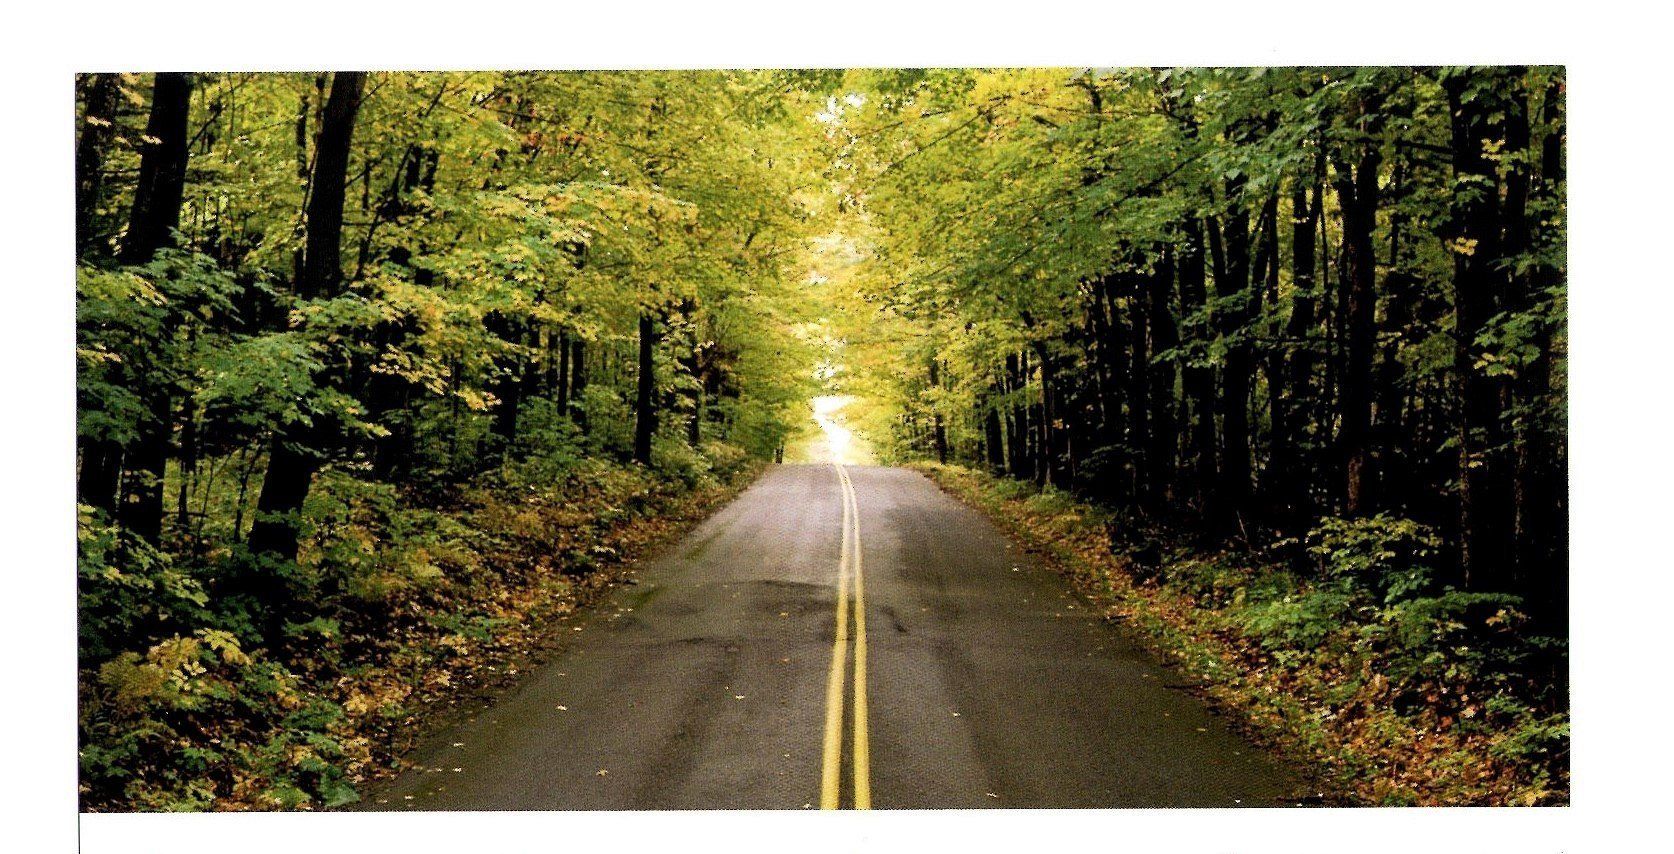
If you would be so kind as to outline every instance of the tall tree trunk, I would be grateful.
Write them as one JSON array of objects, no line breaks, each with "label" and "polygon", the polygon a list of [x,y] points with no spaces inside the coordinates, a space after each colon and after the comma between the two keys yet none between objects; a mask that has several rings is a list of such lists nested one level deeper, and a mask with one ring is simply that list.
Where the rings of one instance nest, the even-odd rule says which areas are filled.
[{"label": "tall tree trunk", "polygon": [[1273,429],[1275,434],[1273,466],[1283,485],[1275,489],[1290,525],[1302,524],[1312,513],[1311,476],[1302,450],[1304,424],[1310,414],[1305,404],[1314,398],[1313,384],[1316,313],[1318,298],[1316,234],[1323,215],[1323,188],[1319,183],[1324,164],[1317,161],[1312,199],[1307,185],[1299,175],[1293,183],[1291,200],[1292,218],[1292,267],[1293,297],[1285,328],[1290,354],[1286,382],[1287,395],[1281,395]]},{"label": "tall tree trunk", "polygon": [[[1275,188],[1265,199],[1254,235],[1255,251],[1248,290],[1249,302],[1245,312],[1246,335],[1252,338],[1248,354],[1251,366],[1251,384],[1247,422],[1250,426],[1250,448],[1253,456],[1256,447],[1260,420],[1256,402],[1256,371],[1258,364],[1267,380],[1268,410],[1271,416],[1273,395],[1282,393],[1282,382],[1275,354],[1280,350],[1265,341],[1270,329],[1263,307],[1266,300],[1276,300],[1280,264],[1277,222],[1280,198]],[[1270,505],[1252,501],[1248,508],[1253,514],[1259,509],[1263,519],[1270,520],[1273,515]],[[1265,490],[1269,487],[1270,465],[1260,472],[1260,489]],[[1270,420],[1267,446],[1272,445]],[[1266,348],[1266,353],[1259,352],[1260,348]]]},{"label": "tall tree trunk", "polygon": [[653,319],[649,312],[641,312],[638,323],[638,365],[633,459],[641,464],[649,466],[652,460],[652,440],[657,428],[657,415],[655,401],[654,351],[657,337]]},{"label": "tall tree trunk", "polygon": [[[520,352],[512,352],[495,357],[496,375],[491,387],[497,401],[490,426],[491,432],[500,439],[499,449],[503,457],[517,437],[517,420],[530,370],[525,356]],[[492,334],[509,344],[521,347],[525,342],[525,323],[507,318],[498,312],[490,312],[485,319],[485,325]]]},{"label": "tall tree trunk", "polygon": [[570,367],[571,349],[567,330],[560,330],[557,342],[557,360],[555,381],[557,410],[560,415],[566,417],[570,414]]},{"label": "tall tree trunk", "polygon": [[[1345,468],[1345,511],[1352,516],[1369,512],[1372,503],[1371,436],[1375,335],[1376,267],[1374,238],[1378,201],[1378,173],[1382,158],[1376,139],[1345,145],[1346,150],[1337,152],[1334,177],[1342,218],[1342,273],[1346,297],[1346,345],[1345,372],[1341,378],[1342,400],[1342,421],[1338,439]],[[1379,108],[1377,104],[1368,100],[1357,105],[1362,116]],[[1368,125],[1360,130],[1371,134],[1376,128]]]},{"label": "tall tree trunk", "polygon": [[[338,72],[333,75],[329,97],[323,107],[310,186],[304,252],[295,294],[303,300],[335,296],[342,285],[341,252],[343,212],[352,135],[364,88],[364,72]],[[257,514],[249,536],[250,550],[291,562],[297,555],[299,517],[315,472],[323,463],[331,429],[317,422],[310,427],[294,426],[277,431],[271,441],[268,469],[257,502]],[[265,593],[283,595],[285,589],[281,580],[269,577]],[[280,600],[273,609],[274,620],[280,620],[287,603]]]},{"label": "tall tree trunk", "polygon": [[189,74],[178,73],[158,73],[155,78],[152,98],[128,228],[121,245],[118,259],[125,264],[141,264],[151,260],[156,251],[172,244],[171,232],[177,228],[183,198],[188,151],[187,127],[193,82]]},{"label": "tall tree trunk", "polygon": [[[1520,425],[1515,492],[1516,515],[1515,536],[1521,550],[1517,560],[1536,615],[1556,637],[1568,636],[1568,535],[1565,448],[1560,402],[1553,400],[1553,351],[1559,318],[1543,318],[1534,332],[1535,358],[1518,376],[1516,392],[1527,413]],[[1541,224],[1530,238],[1535,249],[1564,245],[1565,235],[1553,213],[1563,205],[1564,78],[1557,73],[1545,90],[1541,112],[1543,131],[1539,139],[1538,172],[1530,187],[1530,219]],[[1548,291],[1562,286],[1564,271],[1544,261],[1529,270],[1522,285],[1525,300],[1532,305],[1549,298]]]},{"label": "tall tree trunk", "polygon": [[1170,249],[1165,246],[1154,273],[1143,285],[1147,290],[1146,304],[1151,347],[1154,361],[1148,366],[1150,387],[1149,398],[1151,415],[1150,446],[1146,454],[1149,471],[1146,495],[1151,510],[1162,510],[1171,501],[1176,469],[1177,424],[1174,413],[1176,364],[1171,359],[1156,359],[1154,355],[1175,349],[1179,343],[1178,332],[1171,305],[1174,276],[1174,261]]},{"label": "tall tree trunk", "polygon": [[76,206],[76,243],[78,260],[96,254],[95,215],[103,196],[104,164],[115,129],[116,110],[120,93],[119,75],[108,73],[87,75],[83,80],[85,96],[82,123],[75,150]]},{"label": "tall tree trunk", "polygon": [[[132,265],[148,263],[159,249],[172,245],[174,231],[179,225],[188,155],[188,120],[193,81],[188,74],[159,72],[154,79],[153,95],[129,225],[118,256],[122,263]],[[173,387],[167,372],[154,366],[141,379],[147,414],[135,442],[124,455],[123,499],[118,514],[124,527],[153,543],[160,539],[164,515],[164,480],[174,425]]]},{"label": "tall tree trunk", "polygon": [[[1191,404],[1191,446],[1194,462],[1194,473],[1190,485],[1199,513],[1206,517],[1215,516],[1217,466],[1216,451],[1215,393],[1212,368],[1199,365],[1187,365],[1183,370],[1184,391]],[[1200,220],[1188,216],[1183,225],[1183,236],[1178,274],[1183,315],[1189,317],[1202,311],[1207,299],[1204,248]],[[1208,336],[1210,330],[1199,328],[1192,331],[1195,336]]]},{"label": "tall tree trunk", "polygon": [[1153,473],[1148,461],[1152,446],[1151,436],[1153,411],[1158,403],[1151,399],[1149,368],[1150,359],[1148,326],[1153,312],[1148,304],[1157,297],[1153,289],[1154,277],[1146,278],[1135,276],[1130,278],[1134,287],[1128,306],[1131,357],[1128,361],[1126,375],[1128,412],[1128,447],[1133,458],[1132,473],[1132,495],[1137,499],[1151,493],[1150,477]]},{"label": "tall tree trunk", "polygon": [[1222,428],[1220,477],[1215,485],[1224,498],[1214,503],[1218,510],[1209,520],[1218,533],[1232,533],[1240,516],[1249,508],[1251,488],[1251,457],[1248,407],[1255,365],[1247,341],[1239,341],[1247,321],[1250,280],[1250,239],[1249,216],[1242,203],[1243,180],[1228,180],[1227,192],[1231,207],[1221,228],[1211,230],[1216,292],[1220,302],[1214,315],[1219,335],[1232,340],[1226,347],[1219,407]]},{"label": "tall tree trunk", "polygon": [[1000,401],[1003,395],[1003,387],[1000,377],[996,375],[991,382],[988,399],[982,403],[984,434],[984,447],[986,454],[986,461],[990,471],[997,474],[1006,470],[1006,461],[1000,405]]},{"label": "tall tree trunk", "polygon": [[[934,397],[931,403],[932,425],[932,446],[939,463],[946,464],[948,455],[947,433],[942,415]],[[933,356],[929,361],[929,383],[933,394],[939,393],[941,380],[939,360]]]},{"label": "tall tree trunk", "polygon": [[1022,361],[1024,357],[1016,352],[1009,352],[1005,358],[1005,374],[1010,416],[1008,430],[1008,459],[1007,472],[1012,478],[1027,479],[1032,477],[1028,447],[1029,426],[1025,402],[1022,395],[1027,369]]},{"label": "tall tree trunk", "polygon": [[1495,164],[1486,156],[1485,147],[1501,141],[1503,130],[1495,116],[1504,108],[1496,94],[1502,83],[1498,70],[1470,70],[1452,73],[1442,81],[1448,97],[1454,182],[1449,247],[1454,258],[1455,336],[1455,368],[1461,387],[1462,416],[1459,425],[1459,489],[1460,569],[1466,587],[1492,591],[1506,586],[1506,557],[1511,554],[1509,506],[1511,497],[1505,481],[1500,382],[1480,368],[1482,349],[1476,341],[1504,299],[1499,205],[1500,185]]},{"label": "tall tree trunk", "polygon": [[585,341],[578,336],[571,341],[570,376],[570,408],[567,413],[585,430],[587,424],[587,413],[581,405],[583,401],[582,394],[587,382]]}]

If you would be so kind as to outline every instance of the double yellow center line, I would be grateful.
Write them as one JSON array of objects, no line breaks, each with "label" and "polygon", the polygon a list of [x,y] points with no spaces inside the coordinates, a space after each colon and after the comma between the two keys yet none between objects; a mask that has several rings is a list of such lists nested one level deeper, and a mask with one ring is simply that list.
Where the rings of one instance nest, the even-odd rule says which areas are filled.
[{"label": "double yellow center line", "polygon": [[850,591],[852,585],[854,666],[852,767],[853,775],[853,808],[871,809],[867,699],[865,607],[858,510],[854,490],[846,469],[839,463],[833,463],[842,493],[843,535],[838,574],[838,592],[835,636],[828,685],[822,770],[821,808],[831,810],[840,806],[845,670],[850,637]]}]

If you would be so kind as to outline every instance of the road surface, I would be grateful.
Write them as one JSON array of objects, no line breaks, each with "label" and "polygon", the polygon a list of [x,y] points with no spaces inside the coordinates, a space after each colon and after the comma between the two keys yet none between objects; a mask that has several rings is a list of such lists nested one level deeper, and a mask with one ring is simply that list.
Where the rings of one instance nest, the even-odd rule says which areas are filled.
[{"label": "road surface", "polygon": [[986,520],[910,470],[869,466],[779,465],[583,618],[569,643],[496,703],[462,724],[430,736],[412,754],[416,767],[369,791],[359,808],[439,810],[1151,807],[1277,806],[1298,786],[1293,773],[1234,734],[1121,633],[1098,618],[1050,571],[1032,562]]}]

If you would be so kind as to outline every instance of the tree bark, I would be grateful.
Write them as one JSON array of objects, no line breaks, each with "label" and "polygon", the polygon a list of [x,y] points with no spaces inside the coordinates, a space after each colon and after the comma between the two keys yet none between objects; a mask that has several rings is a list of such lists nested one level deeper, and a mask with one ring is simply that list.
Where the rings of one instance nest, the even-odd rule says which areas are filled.
[{"label": "tree bark", "polygon": [[[304,255],[296,288],[297,297],[304,300],[335,296],[342,283],[341,254],[343,211],[352,135],[364,87],[364,72],[337,72],[332,77],[330,93],[322,112],[309,195]],[[317,421],[312,427],[293,426],[279,431],[272,438],[268,470],[257,501],[257,513],[248,540],[251,551],[286,561],[296,560],[300,515],[315,472],[323,463],[330,431]],[[283,583],[269,577],[268,594],[283,595]],[[287,603],[274,603],[273,613],[281,615]]]},{"label": "tree bark", "polygon": [[1231,533],[1239,515],[1248,509],[1251,490],[1251,457],[1248,407],[1255,366],[1248,343],[1238,340],[1247,322],[1250,281],[1250,233],[1248,212],[1242,207],[1243,180],[1228,180],[1227,192],[1231,207],[1221,228],[1211,230],[1216,292],[1221,301],[1214,313],[1216,329],[1226,340],[1219,408],[1221,420],[1221,468],[1214,489],[1222,495],[1209,519],[1216,533]]},{"label": "tree bark", "polygon": [[1449,246],[1454,259],[1455,335],[1455,369],[1460,384],[1462,415],[1458,426],[1460,562],[1462,581],[1470,589],[1495,590],[1505,587],[1505,559],[1510,553],[1508,508],[1511,499],[1505,482],[1500,383],[1478,366],[1482,351],[1476,339],[1499,308],[1505,278],[1498,268],[1502,258],[1499,203],[1500,184],[1495,165],[1487,158],[1483,146],[1502,139],[1502,128],[1494,116],[1503,106],[1493,92],[1499,88],[1498,71],[1469,69],[1448,75],[1443,82],[1449,102],[1451,147],[1454,179]]},{"label": "tree bark", "polygon": [[[1208,518],[1217,512],[1215,487],[1217,474],[1216,448],[1215,395],[1212,369],[1206,366],[1188,365],[1183,370],[1184,391],[1191,404],[1191,445],[1194,471],[1190,486],[1199,513]],[[1207,298],[1203,240],[1200,222],[1196,217],[1188,217],[1182,226],[1183,234],[1178,275],[1183,314],[1188,317],[1202,310]],[[1207,330],[1197,330],[1202,335]]]},{"label": "tree bark", "polygon": [[[946,464],[948,455],[947,434],[941,412],[933,399],[931,408],[932,412],[932,445],[939,463]],[[940,389],[940,367],[938,358],[932,357],[929,361],[929,384],[933,393]]]},{"label": "tree bark", "polygon": [[1281,484],[1276,489],[1288,524],[1300,525],[1311,515],[1313,508],[1310,470],[1301,449],[1303,426],[1309,412],[1306,404],[1313,399],[1314,347],[1318,295],[1316,234],[1323,216],[1323,162],[1316,161],[1312,199],[1307,184],[1298,176],[1292,186],[1292,277],[1294,293],[1284,332],[1291,343],[1285,386],[1288,394],[1279,396],[1274,425],[1273,466]]},{"label": "tree bark", "polygon": [[110,143],[113,138],[120,83],[117,74],[104,73],[89,75],[84,79],[85,97],[81,130],[76,143],[75,162],[76,197],[76,242],[78,259],[98,254],[95,249],[97,236],[94,232],[96,212],[103,195],[104,164]]},{"label": "tree bark", "polygon": [[[193,80],[187,74],[159,72],[154,79],[153,94],[130,221],[118,257],[123,264],[137,265],[149,262],[159,250],[173,244],[173,232],[179,225],[188,155],[188,120]],[[123,499],[118,514],[123,526],[151,543],[160,540],[164,516],[164,479],[172,440],[175,414],[171,378],[154,366],[141,377],[148,418],[139,426],[139,435],[124,455]]]},{"label": "tree bark", "polygon": [[[1342,273],[1346,299],[1346,345],[1345,372],[1341,378],[1342,400],[1342,421],[1338,439],[1345,468],[1345,511],[1353,517],[1369,512],[1372,503],[1371,434],[1373,387],[1373,354],[1375,343],[1376,267],[1374,238],[1378,201],[1378,173],[1382,158],[1376,139],[1357,142],[1339,152],[1333,173],[1342,217]],[[1377,104],[1365,100],[1357,106],[1361,115],[1377,110]],[[1372,133],[1376,128],[1362,127],[1361,132]]]},{"label": "tree bark", "polygon": [[1172,499],[1177,449],[1175,407],[1175,363],[1170,359],[1156,359],[1154,355],[1175,349],[1179,343],[1177,327],[1172,308],[1174,261],[1170,249],[1165,246],[1156,268],[1144,286],[1148,295],[1145,299],[1153,362],[1148,366],[1150,387],[1149,398],[1151,415],[1150,446],[1146,454],[1148,470],[1146,497],[1149,507],[1155,511],[1164,509]]},{"label": "tree bark", "polygon": [[656,431],[658,416],[655,406],[655,394],[654,353],[657,339],[654,320],[649,312],[641,312],[638,323],[638,366],[633,453],[633,460],[648,467],[652,461],[652,440]]}]

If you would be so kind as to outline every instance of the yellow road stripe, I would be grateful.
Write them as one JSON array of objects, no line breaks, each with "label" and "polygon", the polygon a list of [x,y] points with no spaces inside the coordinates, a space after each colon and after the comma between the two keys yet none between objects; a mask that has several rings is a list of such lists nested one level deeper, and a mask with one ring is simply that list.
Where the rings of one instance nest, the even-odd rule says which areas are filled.
[{"label": "yellow road stripe", "polygon": [[869,757],[869,733],[866,664],[867,660],[864,587],[861,554],[861,538],[857,496],[846,471],[843,476],[850,508],[849,517],[853,533],[853,547],[851,552],[852,574],[854,587],[855,645],[854,731],[853,736],[854,808],[864,810],[871,809]]},{"label": "yellow road stripe", "polygon": [[[851,527],[851,511],[846,488],[843,492],[842,546],[838,572],[838,597],[835,635],[831,665],[828,677],[826,718],[825,723],[821,794],[821,809],[834,810],[839,807],[843,702],[843,683],[847,648],[849,539]],[[841,486],[843,477],[842,468],[834,464]]]},{"label": "yellow road stripe", "polygon": [[853,584],[855,636],[854,643],[853,806],[857,809],[871,809],[864,589],[862,570],[858,501],[850,478],[842,465],[833,463],[839,482],[843,511],[841,552],[838,569],[836,623],[831,666],[828,676],[821,786],[821,809],[834,810],[840,807],[844,685],[846,672],[850,612],[849,587]]}]

